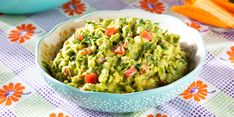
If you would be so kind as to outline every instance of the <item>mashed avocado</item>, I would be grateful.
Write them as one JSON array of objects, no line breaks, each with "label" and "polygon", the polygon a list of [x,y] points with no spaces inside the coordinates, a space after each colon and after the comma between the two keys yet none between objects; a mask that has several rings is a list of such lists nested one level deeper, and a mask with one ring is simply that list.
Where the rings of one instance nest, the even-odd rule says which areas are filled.
[{"label": "mashed avocado", "polygon": [[150,89],[169,84],[185,75],[187,70],[188,61],[185,54],[180,47],[178,35],[169,33],[160,29],[157,23],[154,23],[149,20],[147,20],[136,18],[119,18],[117,19],[100,19],[97,21],[86,21],[85,26],[76,30],[71,37],[68,38],[64,43],[62,47],[57,54],[54,60],[49,63],[49,69],[52,76],[70,86],[81,89],[81,90],[114,93],[130,93]]}]

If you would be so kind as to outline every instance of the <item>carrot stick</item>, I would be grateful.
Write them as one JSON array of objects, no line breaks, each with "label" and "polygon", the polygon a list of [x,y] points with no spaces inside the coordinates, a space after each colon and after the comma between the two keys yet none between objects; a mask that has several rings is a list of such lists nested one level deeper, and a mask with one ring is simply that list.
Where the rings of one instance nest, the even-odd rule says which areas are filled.
[{"label": "carrot stick", "polygon": [[221,7],[214,3],[210,0],[197,0],[192,4],[194,5],[198,8],[205,10],[205,11],[210,13],[227,24],[230,28],[234,28],[234,17],[232,13]]},{"label": "carrot stick", "polygon": [[232,12],[233,12],[234,15],[234,3],[232,3],[227,0],[211,0],[216,3],[222,7]]},{"label": "carrot stick", "polygon": [[172,9],[174,11],[182,14],[190,18],[201,22],[207,24],[219,27],[226,28],[229,26],[224,22],[218,18],[213,15],[209,13],[204,10],[198,8],[192,5],[185,5],[183,6],[173,6]]}]

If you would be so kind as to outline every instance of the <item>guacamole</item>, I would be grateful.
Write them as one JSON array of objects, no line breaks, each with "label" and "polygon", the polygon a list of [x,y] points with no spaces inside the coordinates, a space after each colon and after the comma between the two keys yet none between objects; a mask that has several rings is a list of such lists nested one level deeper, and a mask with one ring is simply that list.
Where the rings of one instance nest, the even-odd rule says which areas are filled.
[{"label": "guacamole", "polygon": [[49,71],[53,77],[68,85],[82,90],[89,91],[116,93],[128,93],[146,90],[169,84],[175,81],[185,75],[187,71],[188,60],[184,51],[181,50],[179,42],[180,37],[176,34],[172,34],[159,28],[158,24],[148,20],[136,18],[120,18],[116,19],[100,19],[97,21],[86,21],[85,26],[75,30],[72,36],[67,39],[57,54],[54,60],[49,63]]}]

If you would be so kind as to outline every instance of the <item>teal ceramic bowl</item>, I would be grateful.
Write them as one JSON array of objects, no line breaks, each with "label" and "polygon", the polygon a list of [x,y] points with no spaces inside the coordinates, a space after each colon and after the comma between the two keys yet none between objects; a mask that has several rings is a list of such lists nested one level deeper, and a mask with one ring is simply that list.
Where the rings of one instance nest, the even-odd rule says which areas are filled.
[{"label": "teal ceramic bowl", "polygon": [[18,14],[33,13],[42,11],[57,7],[69,1],[70,0],[0,0],[0,13],[13,14]]},{"label": "teal ceramic bowl", "polygon": [[[150,13],[145,11],[139,10],[123,10],[121,11],[100,11],[91,13],[80,18],[75,19],[67,21],[57,25],[52,31],[39,41],[36,50],[36,61],[41,72],[44,78],[49,85],[55,89],[60,95],[82,107],[99,111],[120,113],[125,112],[131,112],[143,110],[152,107],[162,104],[176,97],[186,89],[192,81],[196,80],[197,76],[202,68],[205,58],[206,54],[206,50],[201,37],[198,31],[189,27],[177,18],[171,16],[165,15],[158,15]],[[60,49],[66,37],[70,36],[74,28],[78,28],[83,26],[85,20],[96,20],[99,18],[117,18],[119,17],[137,17],[147,19],[160,23],[160,27],[172,33],[180,34],[181,38],[180,43],[183,49],[190,54],[190,67],[189,65],[190,72],[186,75],[180,79],[166,86],[138,92],[125,94],[116,94],[97,92],[93,92],[83,91],[66,85],[50,76],[45,70],[42,65],[42,61],[47,61],[51,60],[55,57],[55,53]]]}]

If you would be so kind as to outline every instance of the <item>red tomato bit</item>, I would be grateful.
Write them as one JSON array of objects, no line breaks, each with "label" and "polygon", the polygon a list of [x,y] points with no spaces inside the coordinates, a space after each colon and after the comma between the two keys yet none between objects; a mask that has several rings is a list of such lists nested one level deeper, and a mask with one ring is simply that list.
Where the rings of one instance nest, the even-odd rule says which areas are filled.
[{"label": "red tomato bit", "polygon": [[150,40],[148,41],[152,40],[152,35],[150,34],[151,33],[145,30],[144,31],[140,33],[140,36],[147,40]]},{"label": "red tomato bit", "polygon": [[110,27],[112,28],[107,28],[105,32],[106,35],[110,37],[110,36],[114,35],[117,31],[114,27]]},{"label": "red tomato bit", "polygon": [[125,78],[127,78],[133,76],[137,71],[138,70],[134,67],[131,67],[131,68],[125,71],[124,74]]},{"label": "red tomato bit", "polygon": [[85,77],[85,82],[88,83],[94,84],[97,83],[98,79],[98,75],[95,73],[89,73],[91,74],[86,74]]},{"label": "red tomato bit", "polygon": [[79,34],[75,36],[77,37],[76,38],[80,40],[81,42],[84,38],[84,36]]},{"label": "red tomato bit", "polygon": [[124,55],[126,51],[125,50],[123,45],[118,45],[114,51],[116,54]]}]

